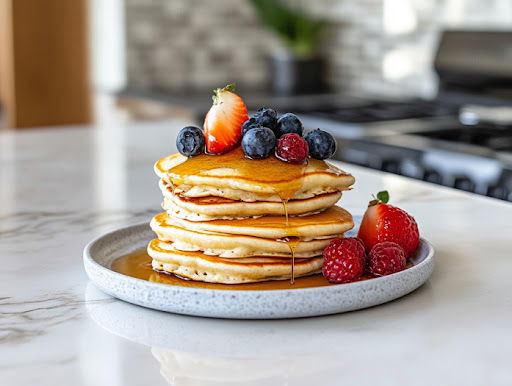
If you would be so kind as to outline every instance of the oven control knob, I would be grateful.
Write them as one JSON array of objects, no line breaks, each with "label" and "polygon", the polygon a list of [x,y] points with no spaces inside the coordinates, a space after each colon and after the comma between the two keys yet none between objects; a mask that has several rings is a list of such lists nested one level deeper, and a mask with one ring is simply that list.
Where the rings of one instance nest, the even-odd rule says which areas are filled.
[{"label": "oven control knob", "polygon": [[475,183],[469,178],[465,176],[456,176],[454,180],[454,188],[470,192],[474,192],[476,187]]},{"label": "oven control knob", "polygon": [[426,169],[423,175],[423,180],[429,182],[437,184],[441,184],[442,182],[442,177],[440,173],[432,169]]},{"label": "oven control knob", "polygon": [[381,170],[392,173],[398,174],[399,170],[399,163],[397,160],[393,159],[384,159],[381,164]]},{"label": "oven control knob", "polygon": [[507,199],[508,193],[504,186],[496,185],[492,185],[487,188],[486,194],[487,196],[495,198],[504,200]]}]

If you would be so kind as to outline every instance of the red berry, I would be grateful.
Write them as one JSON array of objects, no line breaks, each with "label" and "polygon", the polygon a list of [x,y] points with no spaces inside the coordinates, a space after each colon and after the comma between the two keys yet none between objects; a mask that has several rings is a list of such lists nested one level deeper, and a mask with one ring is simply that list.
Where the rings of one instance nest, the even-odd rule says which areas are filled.
[{"label": "red berry", "polygon": [[237,94],[233,93],[234,85],[228,85],[228,86],[214,90],[213,104],[205,117],[204,128],[206,151],[211,154],[222,154],[227,152],[236,146],[242,135],[242,125],[248,118],[247,108],[243,101]]},{"label": "red berry", "polygon": [[413,217],[403,210],[394,206],[387,204],[388,197],[387,192],[380,192],[378,196],[379,199],[371,201],[369,206],[365,213],[360,227],[358,232],[358,236],[366,247],[366,251],[369,252],[375,244],[385,241],[395,242],[402,247],[407,258],[413,254],[419,245],[419,232],[418,227]]},{"label": "red berry", "polygon": [[396,243],[387,241],[385,242],[381,242],[374,245],[369,254],[369,270],[371,274],[378,276],[384,276],[404,270],[406,266],[406,260],[405,253],[402,247]]},{"label": "red berry", "polygon": [[284,161],[290,163],[299,164],[305,162],[309,154],[309,149],[307,141],[299,135],[295,133],[289,133],[281,136],[278,141],[276,149],[276,156],[280,159]]},{"label": "red berry", "polygon": [[356,238],[338,238],[331,241],[324,251],[323,255],[324,259],[322,270],[323,275],[329,282],[338,284],[348,282],[357,279],[364,273],[366,257],[364,247],[360,240]]}]

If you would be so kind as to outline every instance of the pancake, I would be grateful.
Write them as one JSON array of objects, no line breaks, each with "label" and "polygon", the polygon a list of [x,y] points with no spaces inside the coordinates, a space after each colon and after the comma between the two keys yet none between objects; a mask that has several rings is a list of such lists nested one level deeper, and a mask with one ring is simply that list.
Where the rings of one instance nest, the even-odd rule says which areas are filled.
[{"label": "pancake", "polygon": [[301,237],[311,239],[329,237],[333,235],[339,235],[353,228],[352,216],[345,210],[336,206],[334,206],[320,213],[307,216],[303,216],[289,217],[288,224],[285,216],[268,216],[256,218],[235,220],[218,220],[194,222],[181,219],[173,218],[173,223],[177,224],[182,227],[193,231],[209,233],[217,233],[237,235],[245,235],[263,238],[280,239],[290,237]]},{"label": "pancake", "polygon": [[245,158],[240,146],[229,152],[220,156],[204,155],[188,158],[178,153],[166,157],[156,162],[155,171],[158,176],[173,186],[174,193],[189,197],[198,197],[215,196],[244,201],[270,201],[279,202],[290,199],[306,199],[317,195],[348,190],[355,181],[353,176],[334,166],[324,161],[311,159],[304,165],[291,164],[279,160],[273,156],[263,160],[250,160]]},{"label": "pancake", "polygon": [[[173,242],[176,249],[187,251],[202,251],[206,254],[228,258],[235,258],[257,256],[261,256],[292,257],[290,248],[286,242],[277,240],[272,238],[263,238],[246,235],[202,232],[189,229],[183,227],[174,219],[165,212],[157,215],[153,218],[150,224],[151,228],[157,235],[160,240]],[[295,252],[295,257],[310,257],[321,255],[323,250],[333,238],[343,236],[340,234],[334,234],[332,235],[326,235],[321,238],[309,239],[297,241]]]},{"label": "pancake", "polygon": [[[219,219],[237,219],[241,218],[265,216],[271,215],[284,216],[285,212],[284,206],[281,201],[257,201],[251,202],[237,201],[221,197],[214,196],[198,197],[193,198],[174,194],[170,184],[161,179],[159,185],[164,196],[164,201],[162,206],[171,216],[191,221],[205,221]],[[287,211],[290,216],[311,214],[321,211],[334,205],[341,198],[342,192],[334,192],[321,194],[307,199],[299,199],[287,201]]]},{"label": "pancake", "polygon": [[[255,282],[271,280],[286,280],[291,278],[291,269],[290,260],[271,256],[262,257],[254,256],[249,258],[231,259],[209,256],[200,252],[189,252],[177,250],[172,243],[154,239],[148,244],[148,253],[153,259],[152,266],[156,270],[175,274],[188,279],[215,283],[234,284]],[[312,258],[302,259],[295,259],[294,272],[295,277],[306,276],[320,272],[323,260],[320,255]]]}]

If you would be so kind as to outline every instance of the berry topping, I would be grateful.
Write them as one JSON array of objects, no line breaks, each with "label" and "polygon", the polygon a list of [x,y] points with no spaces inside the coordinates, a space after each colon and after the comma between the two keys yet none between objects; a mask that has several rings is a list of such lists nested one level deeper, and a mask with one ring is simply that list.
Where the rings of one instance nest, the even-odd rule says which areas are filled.
[{"label": "berry topping", "polygon": [[403,248],[407,258],[413,254],[419,245],[419,232],[418,227],[413,217],[403,210],[394,206],[387,204],[389,199],[389,195],[387,191],[377,193],[377,198],[371,201],[364,215],[361,225],[359,229],[358,236],[365,245],[367,252],[371,250],[375,244],[385,241],[395,242]]},{"label": "berry topping", "polygon": [[233,148],[238,142],[242,135],[242,126],[244,122],[248,120],[247,108],[243,101],[239,96],[232,92],[234,89],[234,85],[229,85],[224,88],[215,90],[214,89],[213,104],[206,116],[204,124],[206,151],[211,154],[220,154],[225,153]]},{"label": "berry topping", "polygon": [[276,153],[276,157],[286,162],[291,163],[298,164],[303,163],[306,161],[309,152],[308,145],[304,138],[294,133],[289,133],[291,134],[286,134],[280,137],[277,144]]},{"label": "berry topping", "polygon": [[374,245],[369,254],[369,260],[368,264],[370,273],[377,276],[383,276],[395,273],[404,270],[406,266],[406,260],[405,253],[402,247],[396,243],[387,241],[385,242],[381,242]]},{"label": "berry topping", "polygon": [[242,142],[242,146],[244,153],[248,158],[255,159],[263,159],[269,157],[273,152],[276,144],[276,140],[274,132],[270,129],[265,127],[257,127],[248,131],[243,137]]},{"label": "berry topping", "polygon": [[364,246],[358,238],[338,238],[331,241],[323,252],[324,260],[322,268],[323,275],[329,282],[338,284],[348,282],[359,278],[364,272],[366,259]]},{"label": "berry topping", "polygon": [[261,127],[256,121],[256,120],[253,116],[246,121],[244,123],[242,126],[242,136],[243,136],[250,130],[257,127]]},{"label": "berry topping", "polygon": [[270,128],[270,129],[274,130],[277,124],[277,114],[275,110],[268,108],[261,108],[254,114],[253,118],[254,118],[256,123],[261,126]]},{"label": "berry topping", "polygon": [[179,133],[176,140],[176,145],[179,152],[183,155],[188,157],[200,155],[200,154],[204,153],[205,143],[205,138],[203,132],[200,128],[192,126],[187,126],[182,129]]},{"label": "berry topping", "polygon": [[306,141],[308,142],[310,154],[311,157],[316,159],[323,160],[331,157],[335,154],[336,150],[336,141],[333,136],[329,133],[319,129],[309,132],[305,137]]},{"label": "berry topping", "polygon": [[297,135],[302,136],[303,132],[303,127],[302,123],[296,115],[291,113],[287,113],[282,115],[281,115],[277,121],[277,125],[275,131],[277,139],[278,138],[285,134],[292,133],[299,134]]}]

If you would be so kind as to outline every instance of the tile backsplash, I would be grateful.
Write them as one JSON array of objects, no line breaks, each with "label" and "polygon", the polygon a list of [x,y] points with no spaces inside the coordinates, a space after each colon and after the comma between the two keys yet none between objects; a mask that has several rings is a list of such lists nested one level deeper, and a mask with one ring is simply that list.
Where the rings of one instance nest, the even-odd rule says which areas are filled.
[{"label": "tile backsplash", "polygon": [[[512,0],[332,0],[298,1],[288,0],[289,5],[302,7],[312,14],[330,22],[318,50],[328,59],[328,82],[334,90],[352,90],[375,93],[396,94],[410,93],[428,96],[436,91],[436,78],[431,68],[439,34],[444,28],[487,29],[512,28]],[[211,88],[232,81],[249,88],[263,88],[268,82],[266,56],[283,48],[281,43],[272,32],[263,26],[249,1],[243,0],[125,0],[127,79],[130,86],[139,88],[178,91]]]}]

